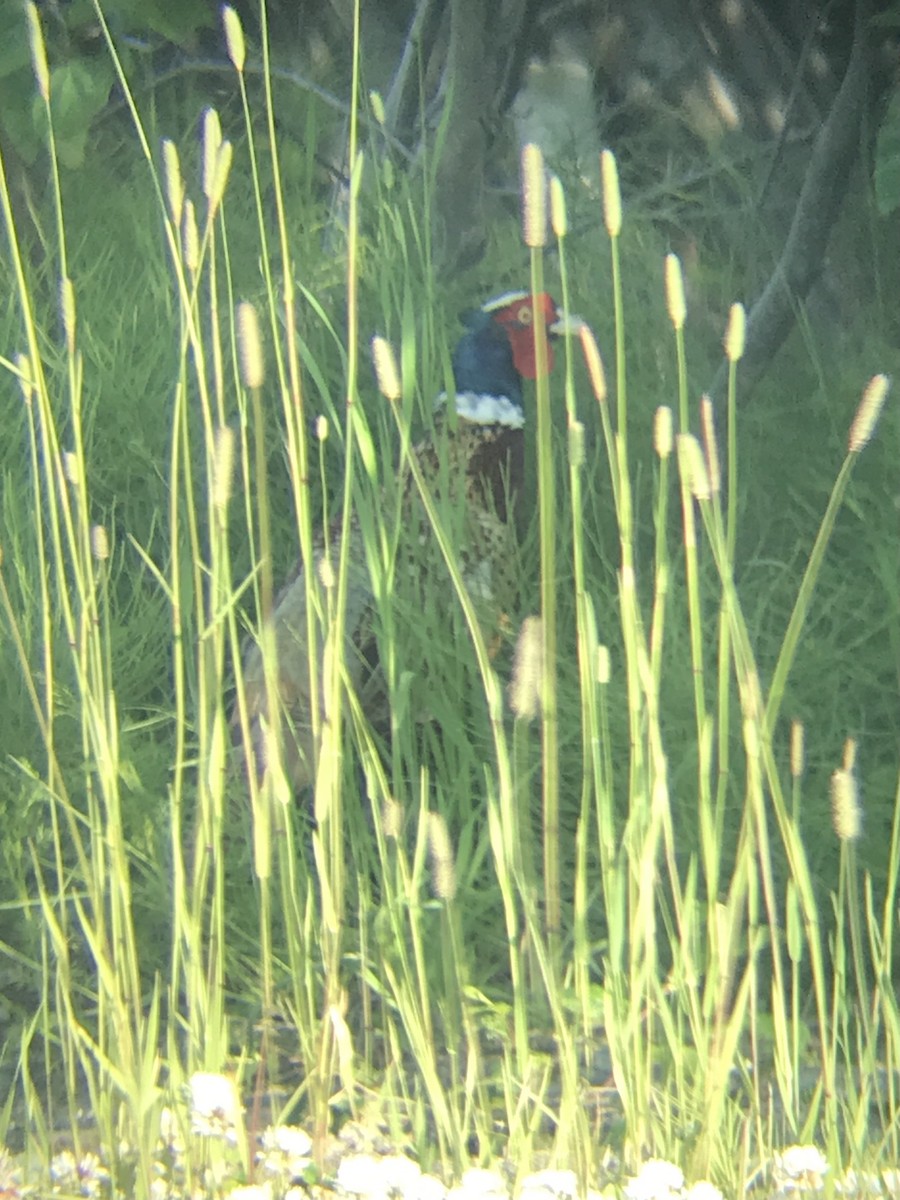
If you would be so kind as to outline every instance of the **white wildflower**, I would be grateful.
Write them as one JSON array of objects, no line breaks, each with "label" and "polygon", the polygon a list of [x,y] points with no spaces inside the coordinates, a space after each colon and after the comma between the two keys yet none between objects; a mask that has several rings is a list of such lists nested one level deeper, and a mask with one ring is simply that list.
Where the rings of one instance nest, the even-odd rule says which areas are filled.
[{"label": "white wildflower", "polygon": [[191,1102],[192,1131],[202,1136],[223,1137],[231,1141],[236,1141],[236,1127],[240,1113],[240,1106],[233,1082],[224,1075],[211,1073],[197,1072],[191,1076],[189,1083]]},{"label": "white wildflower", "polygon": [[412,1200],[421,1181],[421,1170],[417,1164],[403,1155],[380,1157],[367,1154],[357,1154],[343,1159],[338,1167],[337,1180],[339,1186],[344,1192],[377,1200],[388,1200],[392,1197],[399,1197],[403,1200]]},{"label": "white wildflower", "polygon": [[267,1183],[241,1186],[236,1187],[228,1193],[229,1200],[273,1200],[273,1192],[271,1182]]},{"label": "white wildflower", "polygon": [[823,1187],[824,1177],[828,1170],[828,1163],[819,1149],[812,1145],[795,1145],[774,1156],[773,1179],[777,1189],[783,1194],[799,1191],[819,1190]]},{"label": "white wildflower", "polygon": [[471,1168],[463,1174],[460,1185],[451,1189],[448,1195],[448,1200],[506,1200],[509,1194],[507,1186],[503,1178],[498,1172],[482,1168]]},{"label": "white wildflower", "polygon": [[408,1198],[414,1195],[420,1181],[422,1173],[418,1164],[403,1155],[391,1155],[380,1159],[380,1169],[384,1191],[387,1195]]},{"label": "white wildflower", "polygon": [[181,1125],[175,1111],[166,1106],[160,1111],[159,1140],[163,1148],[170,1154],[176,1158],[184,1153],[184,1145]]},{"label": "white wildflower", "polygon": [[312,1141],[305,1131],[297,1127],[287,1126],[280,1126],[267,1128],[262,1135],[262,1149],[257,1159],[268,1173],[294,1180],[301,1178],[311,1164]]},{"label": "white wildflower", "polygon": [[858,1172],[851,1168],[845,1174],[842,1178],[835,1183],[835,1189],[838,1194],[850,1197],[879,1197],[883,1195],[884,1190],[880,1179],[875,1174],[868,1172]]},{"label": "white wildflower", "polygon": [[339,1188],[345,1192],[356,1195],[369,1195],[377,1170],[377,1160],[374,1155],[364,1154],[357,1154],[345,1157],[339,1163],[336,1180]]},{"label": "white wildflower", "polygon": [[435,1176],[430,1174],[422,1174],[416,1183],[412,1193],[413,1200],[447,1200],[447,1189],[443,1182]]},{"label": "white wildflower", "polygon": [[881,1179],[883,1183],[885,1191],[892,1197],[900,1197],[900,1169],[892,1168],[887,1168],[881,1171]]},{"label": "white wildflower", "polygon": [[685,1200],[724,1200],[722,1192],[714,1185],[707,1181],[698,1181],[690,1187],[687,1191]]},{"label": "white wildflower", "polygon": [[575,1172],[571,1170],[556,1170],[546,1169],[528,1176],[522,1181],[516,1200],[551,1200],[551,1198],[573,1198],[578,1196],[578,1184]]},{"label": "white wildflower", "polygon": [[15,1197],[28,1195],[34,1191],[34,1187],[26,1186],[23,1181],[23,1172],[15,1163],[9,1151],[5,1146],[0,1146],[0,1197]]},{"label": "white wildflower", "polygon": [[66,1150],[54,1156],[50,1164],[50,1174],[55,1183],[82,1196],[91,1197],[99,1195],[109,1179],[109,1174],[96,1154],[88,1153],[78,1162],[71,1151]]},{"label": "white wildflower", "polygon": [[52,1157],[50,1164],[50,1175],[52,1180],[57,1183],[66,1184],[73,1182],[77,1173],[77,1164],[73,1153],[67,1149]]},{"label": "white wildflower", "polygon": [[650,1159],[642,1165],[637,1175],[627,1182],[624,1189],[627,1200],[672,1200],[683,1195],[684,1183],[684,1175],[680,1168],[666,1160]]}]

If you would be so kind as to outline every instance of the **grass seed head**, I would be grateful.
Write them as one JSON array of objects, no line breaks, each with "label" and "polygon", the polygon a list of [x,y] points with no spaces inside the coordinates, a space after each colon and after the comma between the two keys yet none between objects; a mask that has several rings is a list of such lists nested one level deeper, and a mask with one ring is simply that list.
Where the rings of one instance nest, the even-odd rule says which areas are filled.
[{"label": "grass seed head", "polygon": [[231,426],[225,425],[218,428],[215,435],[212,488],[212,498],[214,507],[220,511],[226,508],[230,499],[233,477],[235,434]]},{"label": "grass seed head", "polygon": [[222,132],[220,119],[216,109],[208,107],[203,114],[202,145],[202,190],[209,201],[212,195],[215,181],[219,152],[222,145]]},{"label": "grass seed head", "polygon": [[711,486],[706,464],[699,442],[692,434],[679,434],[677,440],[679,466],[689,490],[697,501],[708,501],[712,494]]},{"label": "grass seed head", "polygon": [[621,232],[622,216],[621,197],[616,160],[611,150],[604,150],[601,155],[601,175],[605,225],[611,238],[617,238]]},{"label": "grass seed head", "polygon": [[401,386],[396,361],[391,344],[383,337],[377,335],[372,338],[371,345],[371,350],[377,383],[380,391],[386,398],[393,402],[399,401],[401,394]]},{"label": "grass seed head", "polygon": [[395,840],[399,839],[402,830],[403,820],[403,807],[394,797],[386,797],[382,807],[382,829],[386,838]]},{"label": "grass seed head", "polygon": [[721,472],[714,420],[714,409],[712,401],[708,395],[704,395],[701,399],[701,423],[705,453],[710,486],[714,495],[721,491]]},{"label": "grass seed head", "polygon": [[435,893],[441,900],[453,900],[456,894],[456,880],[454,859],[446,822],[440,813],[430,813],[428,819],[428,835],[432,866]]},{"label": "grass seed head", "polygon": [[855,774],[844,766],[833,772],[831,778],[831,800],[833,827],[840,842],[856,841],[860,837],[862,829],[862,813]]},{"label": "grass seed head", "polygon": [[164,139],[162,144],[163,172],[167,201],[172,222],[176,227],[180,226],[185,195],[185,191],[178,150],[174,142],[169,139]]},{"label": "grass seed head", "polygon": [[378,124],[383,128],[386,126],[386,114],[383,99],[380,93],[376,90],[369,91],[369,101],[373,116]]},{"label": "grass seed head", "polygon": [[726,355],[729,361],[735,363],[743,356],[745,342],[746,324],[746,315],[743,305],[735,302],[730,309],[728,324],[724,340],[724,347]]},{"label": "grass seed head", "polygon": [[670,407],[663,405],[657,408],[654,421],[654,445],[659,458],[665,460],[671,455],[673,444],[673,415]]},{"label": "grass seed head", "polygon": [[601,356],[594,336],[587,324],[583,323],[580,328],[579,333],[581,339],[582,349],[594,393],[598,403],[604,403],[607,397],[607,391],[606,378]]},{"label": "grass seed head", "polygon": [[186,266],[192,275],[196,275],[199,268],[200,256],[200,248],[195,206],[191,200],[185,201],[182,225],[182,252]]},{"label": "grass seed head", "polygon": [[856,739],[848,738],[845,743],[843,761],[843,766],[846,771],[854,771],[856,761],[857,745]]},{"label": "grass seed head", "polygon": [[222,8],[222,14],[226,45],[228,55],[238,73],[242,73],[244,68],[246,53],[246,46],[242,26],[237,13],[231,6],[227,5]]},{"label": "grass seed head", "polygon": [[94,558],[99,561],[104,561],[108,559],[110,552],[108,534],[106,528],[102,525],[96,524],[91,527],[90,535],[91,543],[91,550]]},{"label": "grass seed head", "polygon": [[523,228],[525,244],[535,249],[544,246],[547,238],[547,184],[543,156],[539,146],[533,143],[528,143],[523,147],[521,159],[523,210]]},{"label": "grass seed head", "polygon": [[31,360],[27,354],[20,352],[15,356],[15,364],[18,375],[19,384],[26,404],[30,405],[33,401],[35,390],[34,376],[31,367]]},{"label": "grass seed head", "polygon": [[683,276],[680,261],[675,254],[670,253],[665,258],[665,285],[667,308],[669,316],[675,330],[679,331],[683,328],[686,318],[686,306]]},{"label": "grass seed head", "polygon": [[516,718],[531,721],[541,714],[541,684],[543,669],[543,638],[541,617],[529,616],[523,620],[516,646],[511,683],[509,687],[509,701],[511,710]]},{"label": "grass seed head", "polygon": [[231,142],[226,140],[220,146],[216,162],[211,191],[209,197],[209,218],[213,217],[222,201],[230,172],[233,156],[233,147]]},{"label": "grass seed head", "polygon": [[568,226],[565,196],[562,184],[558,176],[554,174],[550,178],[549,189],[551,224],[555,238],[562,240],[566,235]]},{"label": "grass seed head", "polygon": [[790,770],[792,777],[796,780],[801,778],[804,770],[805,758],[805,730],[802,722],[795,720],[791,723],[790,742]]},{"label": "grass seed head", "polygon": [[245,386],[250,390],[256,390],[263,386],[265,375],[261,336],[257,311],[251,303],[244,301],[237,306],[237,328],[238,346],[242,377]]},{"label": "grass seed head", "polygon": [[877,374],[870,380],[863,394],[849,433],[848,448],[850,453],[858,453],[866,446],[872,435],[889,390],[890,380],[886,374]]}]

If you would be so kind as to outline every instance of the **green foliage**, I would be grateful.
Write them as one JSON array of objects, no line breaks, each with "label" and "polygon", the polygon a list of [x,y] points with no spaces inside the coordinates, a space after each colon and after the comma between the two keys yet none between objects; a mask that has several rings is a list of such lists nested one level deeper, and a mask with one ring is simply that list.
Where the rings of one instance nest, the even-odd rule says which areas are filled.
[{"label": "green foliage", "polygon": [[[99,117],[108,105],[115,77],[113,67],[102,41],[96,12],[90,0],[79,0],[55,7],[41,19],[50,65],[50,90],[58,161],[69,170],[84,166],[85,148]],[[20,0],[0,0],[0,26],[4,31],[4,41],[0,51],[0,142],[30,167],[47,145],[47,125],[43,102],[36,94],[26,16]],[[193,42],[198,32],[211,26],[210,7],[202,0],[185,0],[175,5],[168,0],[110,0],[101,7],[115,38],[142,40],[144,57]],[[127,66],[136,60],[124,44],[119,50]]]},{"label": "green foliage", "polygon": [[[543,643],[541,694],[559,705],[532,725],[509,712],[510,646],[488,649],[463,581],[452,513],[414,472],[409,451],[446,379],[456,312],[477,295],[521,283],[525,260],[513,223],[497,232],[478,272],[437,285],[429,258],[427,178],[377,168],[384,147],[364,145],[346,229],[326,246],[311,162],[296,142],[278,170],[257,95],[241,79],[245,118],[204,118],[202,159],[232,165],[225,194],[212,201],[193,152],[166,156],[167,180],[118,137],[98,149],[53,106],[57,145],[80,147],[90,168],[63,183],[63,228],[77,320],[59,333],[59,255],[9,273],[2,342],[30,364],[4,357],[0,589],[3,821],[3,1020],[21,1026],[20,1080],[38,1153],[49,1158],[51,1130],[35,1097],[61,1081],[74,1120],[84,1079],[101,1141],[120,1149],[117,1182],[129,1195],[153,1195],[161,1112],[193,1070],[237,1069],[258,1110],[287,1080],[295,1093],[274,1103],[324,1137],[338,1107],[357,1116],[366,1096],[450,1175],[469,1162],[471,1133],[486,1157],[505,1150],[521,1174],[546,1150],[590,1180],[599,1171],[597,1138],[585,1115],[586,1080],[610,1097],[605,1136],[633,1169],[646,1154],[668,1154],[737,1195],[782,1139],[822,1137],[837,1167],[899,1152],[896,1117],[872,1081],[900,1056],[891,982],[900,828],[894,805],[896,704],[896,526],[883,498],[897,433],[840,463],[862,364],[846,361],[818,392],[797,359],[746,412],[731,401],[713,416],[727,475],[724,494],[705,489],[693,398],[718,353],[721,320],[708,338],[666,326],[661,239],[630,214],[612,247],[598,231],[533,256],[532,271],[596,329],[610,375],[611,398],[595,396],[576,341],[560,351],[556,374],[541,383],[528,494],[545,505],[523,537],[521,602],[511,625],[540,609],[558,636]],[[351,565],[335,552],[331,580],[306,572],[309,608],[329,638],[328,713],[314,795],[294,798],[276,769],[261,783],[243,771],[228,724],[245,636],[266,637],[260,580],[307,554],[312,523],[344,508],[359,513],[367,565],[379,583],[376,622],[390,702],[390,729],[375,728],[341,672],[338,597]],[[861,732],[858,773],[875,787],[862,840],[837,844],[828,824],[828,783],[846,736]],[[251,298],[263,329],[266,382],[250,391],[242,383],[233,309]],[[376,328],[400,351],[402,398],[378,397],[361,351]],[[653,420],[661,403],[684,415],[676,452],[653,453]],[[422,513],[418,528],[401,529],[397,465],[407,465]],[[799,715],[808,726],[808,763],[791,772],[786,722]],[[421,531],[429,589],[395,572]],[[297,123],[316,143],[316,115],[295,98]],[[253,1153],[245,1136],[231,1148],[245,1175]],[[194,208],[170,210],[176,179]],[[328,414],[328,438],[311,435],[317,414]],[[60,1077],[36,1080],[44,1056]]]},{"label": "green foliage", "polygon": [[880,213],[884,216],[894,212],[900,205],[900,91],[895,91],[891,99],[878,131],[875,153],[874,183],[876,202]]}]

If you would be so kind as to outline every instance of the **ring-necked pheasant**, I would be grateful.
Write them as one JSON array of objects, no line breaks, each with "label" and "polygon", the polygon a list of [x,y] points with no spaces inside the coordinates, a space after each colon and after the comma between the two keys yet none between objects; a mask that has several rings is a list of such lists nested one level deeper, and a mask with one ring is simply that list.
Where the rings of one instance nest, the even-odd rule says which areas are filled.
[{"label": "ring-necked pheasant", "polygon": [[[446,486],[445,500],[454,507],[463,505],[459,552],[465,586],[480,607],[491,606],[499,617],[516,592],[515,570],[517,542],[514,503],[524,475],[524,418],[522,382],[536,377],[534,327],[541,320],[549,337],[575,331],[581,322],[561,311],[547,294],[540,295],[535,309],[530,292],[510,292],[462,315],[466,329],[452,353],[456,421],[447,418],[445,393],[436,401],[434,434],[413,449],[427,484],[436,494]],[[272,610],[284,766],[297,790],[313,782],[312,703],[322,712],[322,698],[312,701],[307,646],[307,582],[300,567],[277,596]],[[375,590],[370,579],[360,524],[355,518],[350,523],[349,572],[345,626],[345,659],[350,686],[359,692],[373,676]],[[250,751],[259,777],[265,773],[273,731],[261,649],[255,641],[245,650],[242,673]],[[326,558],[336,563],[341,524],[336,520],[326,537],[323,530],[315,539],[316,568],[321,577],[327,570]],[[412,479],[405,479],[401,491],[403,505],[421,508]],[[240,705],[236,705],[232,720],[238,742],[242,742]],[[317,658],[321,675],[323,644],[320,636]],[[548,370],[552,365],[552,346],[548,340]]]}]

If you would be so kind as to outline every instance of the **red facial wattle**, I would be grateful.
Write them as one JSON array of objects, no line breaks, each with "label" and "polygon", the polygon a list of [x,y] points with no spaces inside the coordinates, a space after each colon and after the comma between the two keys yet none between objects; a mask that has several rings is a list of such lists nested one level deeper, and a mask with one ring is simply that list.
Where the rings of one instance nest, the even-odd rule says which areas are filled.
[{"label": "red facial wattle", "polygon": [[[558,314],[557,307],[549,295],[543,292],[537,298],[539,306],[535,315],[530,296],[523,297],[496,311],[493,315],[494,320],[503,326],[509,340],[513,355],[514,366],[522,378],[532,380],[537,376],[536,352],[534,331],[536,315],[538,320],[542,321],[545,332],[556,321]],[[552,344],[547,334],[547,371],[552,370],[554,359]]]}]

